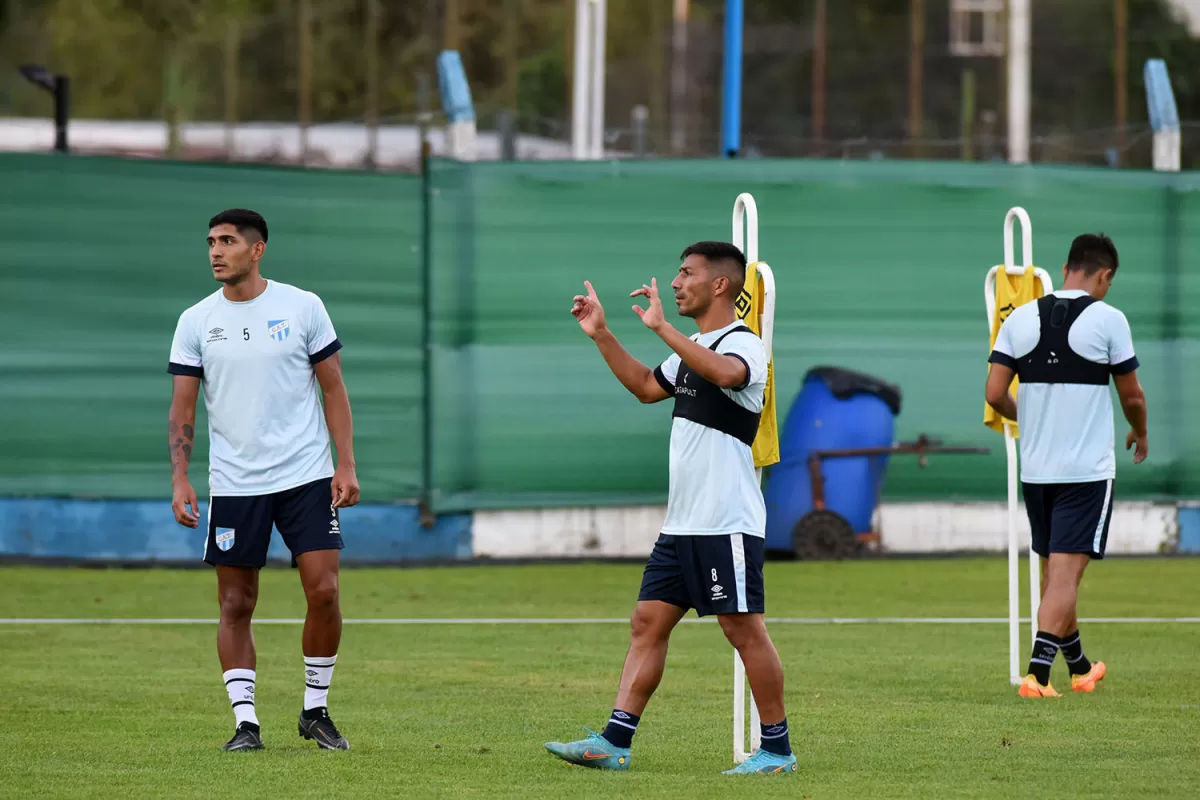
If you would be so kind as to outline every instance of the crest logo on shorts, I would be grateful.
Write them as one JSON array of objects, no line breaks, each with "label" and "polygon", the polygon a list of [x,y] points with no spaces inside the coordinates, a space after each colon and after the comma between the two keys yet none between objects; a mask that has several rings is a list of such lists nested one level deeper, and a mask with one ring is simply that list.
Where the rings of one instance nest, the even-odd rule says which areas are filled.
[{"label": "crest logo on shorts", "polygon": [[290,328],[289,321],[285,319],[283,320],[268,320],[268,332],[270,337],[278,341],[284,341],[290,335]]},{"label": "crest logo on shorts", "polygon": [[215,530],[215,542],[219,550],[224,551],[228,551],[233,547],[235,540],[235,529],[217,527]]}]

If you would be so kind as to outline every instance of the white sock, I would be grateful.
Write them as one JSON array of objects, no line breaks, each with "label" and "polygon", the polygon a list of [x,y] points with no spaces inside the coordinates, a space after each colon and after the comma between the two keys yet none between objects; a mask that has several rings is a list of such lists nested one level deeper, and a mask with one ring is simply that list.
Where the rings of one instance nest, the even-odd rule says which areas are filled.
[{"label": "white sock", "polygon": [[305,656],[305,669],[306,687],[303,708],[309,710],[327,706],[327,698],[337,657],[336,655],[328,657]]},{"label": "white sock", "polygon": [[239,726],[244,722],[259,724],[255,709],[255,682],[256,674],[254,670],[244,669],[232,669],[223,673],[229,699],[235,715],[235,726]]}]

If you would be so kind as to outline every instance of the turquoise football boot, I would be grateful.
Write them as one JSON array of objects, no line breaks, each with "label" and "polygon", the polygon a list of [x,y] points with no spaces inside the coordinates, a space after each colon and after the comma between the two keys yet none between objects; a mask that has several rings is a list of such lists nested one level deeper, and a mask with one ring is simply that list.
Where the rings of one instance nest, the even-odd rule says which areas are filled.
[{"label": "turquoise football boot", "polygon": [[782,756],[760,749],[749,758],[734,768],[723,772],[728,775],[757,774],[786,774],[798,772],[797,760],[794,754]]},{"label": "turquoise football boot", "polygon": [[561,759],[570,763],[590,768],[616,770],[628,770],[631,749],[616,747],[600,735],[589,729],[585,728],[589,734],[587,738],[569,743],[551,742],[545,744],[545,748],[552,754]]}]

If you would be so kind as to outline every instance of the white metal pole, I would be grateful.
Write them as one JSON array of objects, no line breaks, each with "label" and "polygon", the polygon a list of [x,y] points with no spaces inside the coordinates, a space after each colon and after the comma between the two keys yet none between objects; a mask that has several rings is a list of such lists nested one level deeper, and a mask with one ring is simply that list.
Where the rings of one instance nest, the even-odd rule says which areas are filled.
[{"label": "white metal pole", "polygon": [[[1019,556],[1020,544],[1018,531],[1019,515],[1018,493],[1019,487],[1019,452],[1010,427],[1006,425],[1004,430],[1006,447],[1008,496],[1007,510],[1008,524],[1008,544],[1010,680],[1015,684],[1020,684],[1020,641]],[[990,270],[985,281],[985,298],[989,330],[995,313],[995,282],[1000,269],[1011,275],[1020,275],[1033,264],[1032,227],[1028,213],[1022,207],[1013,207],[1006,214],[1003,231],[1004,265]],[[1037,618],[1040,601],[1040,560],[1030,545],[1029,554],[1031,643],[1037,632]],[[1013,226],[1018,220],[1022,225],[1022,264],[1014,265]],[[1043,296],[1053,292],[1053,281],[1045,270],[1035,267],[1035,276],[1041,283]]]},{"label": "white metal pole", "polygon": [[[761,744],[760,715],[752,691],[748,692],[750,712],[750,747],[746,749],[746,711],[747,697],[745,667],[739,653],[734,651],[734,681],[733,746],[735,763],[743,763]],[[758,262],[758,214],[755,200],[750,193],[742,193],[736,198],[732,218],[732,241],[744,254],[748,263]],[[764,303],[761,325],[762,339],[769,361],[772,353],[775,300],[775,284],[772,272],[766,264],[759,264],[759,274],[763,277]],[[762,469],[758,468],[756,474],[761,484]]]},{"label": "white metal pole", "polygon": [[1008,47],[1007,102],[1009,161],[1014,164],[1025,164],[1029,162],[1031,54],[1031,0],[1009,0],[1009,28]]},{"label": "white metal pole", "polygon": [[589,67],[591,61],[589,51],[592,39],[591,26],[590,0],[576,0],[572,116],[572,151],[574,160],[584,160],[587,156],[588,118],[591,105],[589,95],[591,87]]},{"label": "white metal pole", "polygon": [[1021,683],[1020,668],[1020,641],[1019,632],[1020,610],[1019,573],[1019,547],[1017,522],[1018,506],[1017,500],[1018,464],[1016,442],[1010,426],[1004,425],[1004,431],[1007,465],[1007,506],[1008,554],[1009,630],[1010,680],[1013,685]]},{"label": "white metal pole", "polygon": [[588,157],[596,160],[603,158],[604,144],[606,57],[606,32],[607,0],[591,0],[593,42],[590,50],[591,62],[591,125],[590,138],[591,150]]}]

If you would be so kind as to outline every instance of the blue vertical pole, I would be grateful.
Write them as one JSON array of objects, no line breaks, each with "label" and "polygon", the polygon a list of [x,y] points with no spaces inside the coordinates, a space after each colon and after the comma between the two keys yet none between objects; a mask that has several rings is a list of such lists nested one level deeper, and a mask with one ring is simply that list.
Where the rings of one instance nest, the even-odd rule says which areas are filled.
[{"label": "blue vertical pole", "polygon": [[726,0],[723,88],[722,129],[722,149],[724,158],[735,158],[740,150],[740,135],[741,119],[744,7],[743,0]]}]

